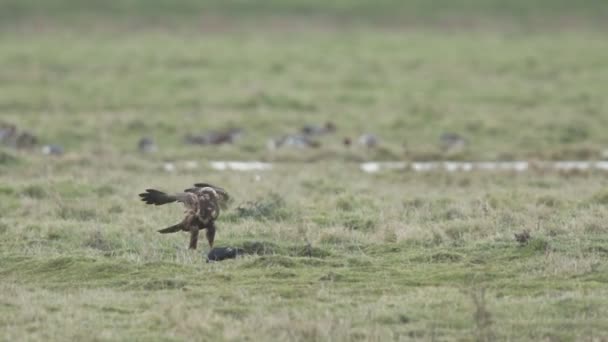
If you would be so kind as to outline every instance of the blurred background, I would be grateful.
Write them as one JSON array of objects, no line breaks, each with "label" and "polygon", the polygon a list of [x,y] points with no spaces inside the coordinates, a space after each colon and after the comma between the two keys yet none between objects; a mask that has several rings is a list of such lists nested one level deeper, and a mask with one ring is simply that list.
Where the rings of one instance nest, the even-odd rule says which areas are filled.
[{"label": "blurred background", "polygon": [[[335,341],[468,340],[485,341],[598,341],[608,334],[608,179],[604,170],[545,170],[537,160],[608,160],[608,0],[0,0],[0,341],[167,340]],[[198,251],[187,251],[187,234],[157,234],[184,217],[182,205],[146,206],[137,195],[147,189],[179,191],[199,181],[225,187],[235,202],[219,216],[215,246],[244,248],[242,259],[205,264],[208,247],[201,236]],[[416,172],[401,169],[367,175],[359,170],[366,161],[528,161],[529,171]],[[212,160],[277,162],[260,164],[253,172],[226,172]]]},{"label": "blurred background", "polygon": [[325,1],[231,0],[217,1],[121,0],[0,0],[0,83],[0,140],[5,157],[26,158],[40,153],[81,159],[94,154],[102,163],[127,157],[145,161],[220,159],[284,161],[591,159],[605,158],[608,139],[603,129],[608,123],[606,91],[608,76],[608,43],[605,38],[608,2],[600,0],[569,1],[565,0],[433,0]]}]

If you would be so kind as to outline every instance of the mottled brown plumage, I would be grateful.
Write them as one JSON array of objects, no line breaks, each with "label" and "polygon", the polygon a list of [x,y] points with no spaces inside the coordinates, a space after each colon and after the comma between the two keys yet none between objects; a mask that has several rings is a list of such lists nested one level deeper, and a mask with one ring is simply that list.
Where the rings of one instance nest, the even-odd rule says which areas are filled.
[{"label": "mottled brown plumage", "polygon": [[174,202],[180,202],[186,207],[184,220],[177,224],[158,231],[163,234],[184,231],[190,232],[190,240],[189,249],[196,249],[200,230],[206,229],[206,237],[211,248],[213,244],[216,230],[215,221],[219,216],[221,209],[225,209],[230,199],[229,195],[223,188],[217,187],[207,183],[196,183],[194,187],[175,194],[169,194],[153,189],[149,189],[139,195],[144,202],[148,204],[161,205]]}]

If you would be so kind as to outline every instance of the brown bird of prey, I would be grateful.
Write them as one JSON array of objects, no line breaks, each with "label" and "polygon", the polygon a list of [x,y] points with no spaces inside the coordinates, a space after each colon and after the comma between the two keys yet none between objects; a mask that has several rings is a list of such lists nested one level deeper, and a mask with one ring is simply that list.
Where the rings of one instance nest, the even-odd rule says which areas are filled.
[{"label": "brown bird of prey", "polygon": [[179,223],[164,229],[157,231],[163,234],[184,231],[190,232],[190,240],[189,249],[196,249],[200,230],[206,229],[206,237],[211,248],[212,248],[216,231],[215,221],[218,217],[220,213],[220,209],[226,209],[230,197],[224,189],[207,183],[196,183],[194,187],[174,194],[169,194],[153,189],[146,189],[146,192],[139,194],[142,200],[148,204],[161,205],[174,202],[181,202],[185,207],[185,218]]}]

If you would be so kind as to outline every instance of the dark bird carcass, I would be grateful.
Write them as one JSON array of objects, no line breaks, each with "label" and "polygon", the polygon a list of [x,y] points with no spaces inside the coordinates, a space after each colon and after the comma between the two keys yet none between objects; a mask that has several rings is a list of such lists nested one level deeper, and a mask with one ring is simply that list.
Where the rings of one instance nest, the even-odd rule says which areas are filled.
[{"label": "dark bird carcass", "polygon": [[152,189],[148,189],[139,195],[144,202],[148,204],[161,205],[176,202],[180,202],[186,207],[184,220],[174,225],[158,231],[162,234],[171,233],[182,231],[190,232],[190,238],[189,249],[196,249],[200,230],[206,230],[206,237],[210,247],[212,248],[216,231],[215,221],[219,216],[221,210],[227,208],[230,197],[224,189],[207,183],[197,183],[193,187],[177,193],[171,194]]}]

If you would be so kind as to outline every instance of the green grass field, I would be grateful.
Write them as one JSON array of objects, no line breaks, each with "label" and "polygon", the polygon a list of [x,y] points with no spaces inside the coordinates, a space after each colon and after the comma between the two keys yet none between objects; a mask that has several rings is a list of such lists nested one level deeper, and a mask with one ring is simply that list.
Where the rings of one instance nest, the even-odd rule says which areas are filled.
[{"label": "green grass field", "polygon": [[[608,148],[606,82],[608,78],[607,3],[603,1],[377,1],[227,1],[16,1],[0,0],[0,123],[14,124],[37,135],[41,143],[61,144],[67,152],[59,157],[43,156],[39,148],[20,150],[0,146],[0,340],[146,340],[321,341],[498,340],[597,341],[608,338],[608,178],[603,172],[530,172],[416,173],[401,170],[364,174],[355,162],[370,160],[427,160],[600,159]],[[223,186],[235,197],[234,205],[219,218],[216,246],[242,246],[249,255],[220,263],[204,263],[205,242],[197,252],[187,250],[187,234],[161,235],[155,231],[177,222],[183,213],[180,206],[146,207],[136,195],[149,187],[175,192],[202,180]],[[267,150],[267,139],[298,131],[303,124],[335,121],[337,134],[321,138],[319,148]],[[245,134],[233,145],[195,147],[182,143],[185,134],[239,127]],[[278,162],[272,170],[255,172],[217,171],[209,168],[208,160],[258,160]],[[459,133],[469,141],[465,149],[455,154],[442,151],[438,137],[445,132]],[[378,134],[378,148],[344,147],[340,141],[366,132]],[[142,155],[136,149],[141,136],[152,136],[159,145],[159,153]],[[513,234],[530,231],[529,243],[520,246]],[[164,162],[175,162],[176,172],[163,171]],[[195,168],[183,167],[189,160],[199,163]]]}]

